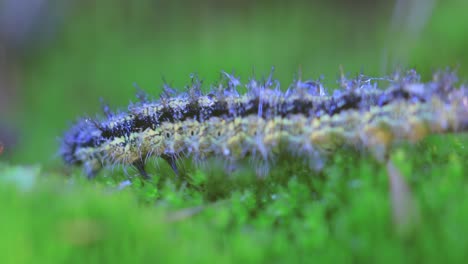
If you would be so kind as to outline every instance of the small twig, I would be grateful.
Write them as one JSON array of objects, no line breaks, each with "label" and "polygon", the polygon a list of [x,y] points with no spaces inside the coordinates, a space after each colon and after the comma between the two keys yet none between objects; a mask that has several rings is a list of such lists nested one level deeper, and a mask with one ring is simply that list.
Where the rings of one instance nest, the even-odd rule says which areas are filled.
[{"label": "small twig", "polygon": [[414,230],[419,222],[419,210],[409,187],[401,173],[391,160],[389,159],[386,165],[389,181],[391,201],[393,220],[397,233],[401,236],[406,236]]}]

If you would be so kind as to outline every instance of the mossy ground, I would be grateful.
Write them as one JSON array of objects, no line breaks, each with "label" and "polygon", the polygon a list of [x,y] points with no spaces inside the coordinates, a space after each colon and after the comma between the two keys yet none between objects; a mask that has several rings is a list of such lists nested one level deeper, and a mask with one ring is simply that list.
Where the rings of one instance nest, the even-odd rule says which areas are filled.
[{"label": "mossy ground", "polygon": [[102,175],[95,181],[86,181],[79,171],[67,176],[34,168],[0,165],[0,172],[6,180],[0,186],[0,197],[4,213],[0,220],[0,257],[3,263],[137,263],[149,262],[168,263],[239,263],[334,262],[461,263],[468,258],[468,157],[468,151],[464,145],[468,135],[443,135],[431,137],[420,144],[398,146],[392,152],[392,161],[408,184],[418,217],[405,232],[399,232],[399,227],[392,219],[391,191],[385,167],[364,154],[348,151],[341,151],[330,158],[322,173],[310,171],[299,162],[280,162],[268,177],[259,180],[247,172],[229,177],[221,171],[207,172],[201,171],[187,164],[191,172],[184,178],[176,178],[169,169],[156,173],[152,182],[133,181],[132,185],[119,190],[118,185],[124,177],[122,173]]}]

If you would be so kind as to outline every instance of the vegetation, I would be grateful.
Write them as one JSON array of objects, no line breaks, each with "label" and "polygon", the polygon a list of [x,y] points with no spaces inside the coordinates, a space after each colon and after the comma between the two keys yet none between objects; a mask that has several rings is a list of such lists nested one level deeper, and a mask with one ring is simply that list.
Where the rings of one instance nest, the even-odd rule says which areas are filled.
[{"label": "vegetation", "polygon": [[[148,261],[205,263],[210,262],[304,262],[313,260],[323,262],[389,262],[462,263],[467,257],[467,250],[468,188],[466,175],[468,152],[461,144],[468,137],[434,136],[418,146],[401,146],[393,152],[393,161],[404,175],[411,188],[419,219],[402,234],[392,220],[390,192],[385,167],[368,158],[344,151],[335,155],[323,173],[313,173],[297,164],[277,171],[262,181],[251,177],[227,178],[219,172],[209,174],[195,169],[188,179],[177,179],[170,175],[156,173],[153,182],[137,182],[121,190],[117,189],[110,175],[94,182],[84,181],[78,172],[66,178],[49,172],[41,172],[40,168],[1,166],[0,173],[10,179],[10,184],[2,184],[0,193],[5,214],[1,219],[1,248],[5,248],[0,257],[5,263],[142,262]],[[19,183],[33,179],[34,187]]]}]

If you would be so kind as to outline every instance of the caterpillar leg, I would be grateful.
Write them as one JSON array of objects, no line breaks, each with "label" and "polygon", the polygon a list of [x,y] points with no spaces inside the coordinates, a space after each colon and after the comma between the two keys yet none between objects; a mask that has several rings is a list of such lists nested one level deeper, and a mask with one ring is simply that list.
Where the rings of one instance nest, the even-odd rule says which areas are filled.
[{"label": "caterpillar leg", "polygon": [[101,168],[101,167],[97,161],[91,160],[93,161],[85,162],[83,166],[84,172],[89,180],[94,179]]},{"label": "caterpillar leg", "polygon": [[176,162],[176,160],[175,156],[169,155],[164,155],[160,157],[162,158],[169,164],[176,175],[178,178],[180,175]]},{"label": "caterpillar leg", "polygon": [[138,171],[140,175],[143,179],[147,180],[151,179],[151,175],[150,177],[148,173],[147,173],[145,169],[145,165],[143,161],[141,160],[137,160],[132,164]]}]

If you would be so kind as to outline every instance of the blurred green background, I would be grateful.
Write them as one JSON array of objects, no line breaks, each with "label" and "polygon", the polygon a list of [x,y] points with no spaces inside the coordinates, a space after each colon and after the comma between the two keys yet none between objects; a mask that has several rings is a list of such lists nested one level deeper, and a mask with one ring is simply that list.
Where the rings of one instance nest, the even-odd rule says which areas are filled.
[{"label": "blurred green background", "polygon": [[468,76],[468,20],[466,16],[468,2],[463,0],[427,1],[420,0],[404,1],[339,0],[327,1],[226,1],[204,0],[197,1],[115,0],[60,1],[46,0],[0,0],[0,112],[0,135],[5,148],[2,158],[18,163],[35,163],[60,164],[60,159],[55,156],[59,145],[57,140],[73,121],[82,116],[95,116],[100,110],[99,98],[103,98],[115,109],[125,109],[129,101],[134,100],[134,82],[157,98],[164,79],[176,87],[183,88],[190,80],[190,73],[197,73],[204,81],[205,89],[209,89],[209,84],[219,80],[221,70],[233,71],[245,81],[255,72],[257,77],[268,74],[272,66],[276,68],[275,75],[286,89],[300,70],[304,78],[317,79],[324,75],[324,82],[332,89],[336,87],[340,64],[351,77],[361,71],[368,75],[390,74],[396,66],[417,68],[426,79],[433,70],[449,66],[457,68],[462,81]]}]

